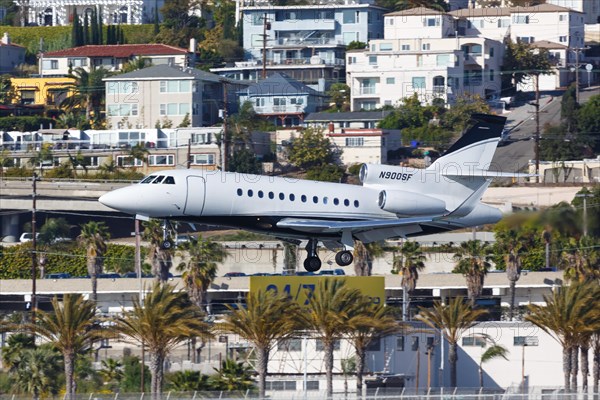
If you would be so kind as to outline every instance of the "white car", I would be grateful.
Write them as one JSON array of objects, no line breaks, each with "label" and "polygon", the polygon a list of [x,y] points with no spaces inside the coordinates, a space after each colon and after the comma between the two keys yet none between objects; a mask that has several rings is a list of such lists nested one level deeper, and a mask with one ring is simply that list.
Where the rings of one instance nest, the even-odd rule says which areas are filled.
[{"label": "white car", "polygon": [[[22,243],[28,242],[32,241],[33,237],[32,233],[30,232],[24,232],[20,237],[19,241]],[[36,233],[36,238],[39,238],[39,233]]]}]

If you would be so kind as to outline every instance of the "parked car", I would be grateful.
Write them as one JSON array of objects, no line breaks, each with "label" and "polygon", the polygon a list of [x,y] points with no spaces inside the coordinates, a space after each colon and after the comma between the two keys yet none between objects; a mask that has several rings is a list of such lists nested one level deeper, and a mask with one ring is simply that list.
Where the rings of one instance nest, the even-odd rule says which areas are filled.
[{"label": "parked car", "polygon": [[67,279],[71,278],[71,274],[69,273],[49,273],[51,274],[46,274],[44,278],[47,279]]},{"label": "parked car", "polygon": [[225,274],[224,273],[224,277],[241,277],[248,276],[245,273],[241,272],[229,272]]},{"label": "parked car", "polygon": [[323,270],[319,272],[319,275],[334,275],[336,276],[345,275],[345,271],[343,269],[339,268],[331,270]]},{"label": "parked car", "polygon": [[[22,243],[28,242],[32,241],[33,237],[32,233],[30,232],[25,232],[21,234],[19,241]],[[36,239],[39,238],[39,233],[36,233]]]},{"label": "parked car", "polygon": [[120,277],[122,276],[117,273],[103,273],[97,275],[97,278],[106,278],[111,279],[122,278]]}]

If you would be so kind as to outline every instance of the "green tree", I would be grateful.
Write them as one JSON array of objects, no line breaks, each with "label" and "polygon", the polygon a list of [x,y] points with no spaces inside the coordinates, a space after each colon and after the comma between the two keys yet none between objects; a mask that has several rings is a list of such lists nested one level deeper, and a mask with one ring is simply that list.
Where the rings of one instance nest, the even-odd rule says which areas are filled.
[{"label": "green tree", "polygon": [[97,280],[98,274],[102,273],[104,258],[107,248],[106,241],[110,240],[110,234],[108,228],[104,222],[89,221],[85,224],[81,225],[82,230],[78,238],[79,242],[86,247],[86,262],[88,274],[91,278],[92,288],[92,300],[95,304],[97,301]]},{"label": "green tree", "polygon": [[38,231],[39,235],[38,240],[41,245],[50,245],[63,238],[68,238],[70,233],[71,225],[69,225],[65,218],[48,218]]},{"label": "green tree", "polygon": [[234,334],[239,336],[253,345],[255,350],[258,376],[258,396],[263,399],[265,395],[268,362],[270,353],[274,345],[279,341],[287,339],[293,336],[299,326],[295,317],[300,311],[297,304],[290,299],[286,294],[278,294],[272,291],[249,292],[247,296],[245,307],[240,304],[235,307],[228,307],[230,312],[226,314],[221,322],[216,325],[217,330]]},{"label": "green tree", "polygon": [[12,84],[11,76],[8,74],[0,75],[0,105],[8,105],[12,103],[18,96],[17,92]]},{"label": "green tree", "polygon": [[62,303],[55,297],[52,301],[53,312],[38,311],[36,325],[28,325],[33,332],[54,345],[54,347],[62,353],[63,357],[66,386],[66,399],[75,400],[75,385],[74,376],[76,359],[91,348],[91,343],[99,337],[100,331],[94,328],[96,321],[96,306],[94,302],[85,299],[80,295],[64,294]]},{"label": "green tree", "polygon": [[[598,301],[600,293],[597,283],[581,283],[573,282],[568,286],[552,292],[552,294],[544,296],[545,305],[528,305],[528,313],[524,319],[539,327],[560,343],[563,349],[563,363],[564,385],[565,391],[576,390],[577,382],[577,368],[573,368],[577,361],[575,357],[578,353],[578,347],[582,340],[583,336],[600,329],[600,316],[598,312]],[[570,382],[571,374],[574,378],[574,382]]]},{"label": "green tree", "polygon": [[215,370],[218,374],[212,379],[215,390],[221,390],[229,392],[236,391],[245,391],[254,387],[254,384],[252,378],[252,368],[243,361],[239,362],[233,359],[227,358],[221,362],[220,368]]},{"label": "green tree", "polygon": [[364,42],[358,41],[355,40],[355,41],[350,42],[346,47],[346,51],[355,50],[363,50],[367,48],[368,44]]},{"label": "green tree", "polygon": [[355,366],[356,364],[357,393],[361,393],[362,390],[366,356],[366,351],[370,344],[383,337],[396,333],[401,329],[402,325],[398,323],[393,315],[393,309],[381,304],[373,304],[370,298],[362,298],[357,311],[349,321],[350,329],[348,330],[347,337],[352,343],[356,353]]},{"label": "green tree", "polygon": [[600,113],[598,113],[598,109],[600,109],[600,95],[596,95],[591,97],[587,102],[582,105],[577,114],[578,119],[579,135],[580,138],[588,143],[596,154],[600,152]]},{"label": "green tree", "polygon": [[[483,353],[480,358],[479,367],[479,378],[480,388],[484,388],[483,364],[500,357],[508,360],[507,356],[510,352],[504,346],[496,344],[495,342],[492,342],[491,346],[487,347],[487,348]],[[487,343],[487,339],[484,345],[484,347]]]},{"label": "green tree", "polygon": [[11,371],[17,368],[21,360],[21,355],[24,350],[28,350],[35,349],[35,340],[33,336],[23,333],[16,333],[9,336],[5,345],[1,350],[3,367]]},{"label": "green tree", "polygon": [[106,69],[102,68],[93,69],[89,72],[80,67],[76,67],[72,74],[67,75],[75,81],[72,87],[72,94],[67,97],[61,105],[72,111],[79,110],[81,106],[85,108],[85,117],[86,121],[91,121],[92,111],[94,114],[94,119],[99,120],[100,114],[105,97],[105,86],[103,79],[111,75]]},{"label": "green tree", "polygon": [[[333,103],[333,108],[332,106],[331,111],[350,111],[350,87],[343,83],[333,83],[327,93],[330,98],[330,103]],[[349,46],[354,43],[356,42],[352,42]]]},{"label": "green tree", "polygon": [[21,349],[20,361],[16,369],[11,371],[10,376],[15,388],[32,395],[33,400],[37,400],[44,396],[57,396],[59,389],[58,384],[61,366],[60,354],[51,346],[47,345],[32,349]]},{"label": "green tree", "polygon": [[217,275],[218,263],[223,262],[227,255],[225,248],[219,243],[206,238],[199,237],[199,240],[191,240],[185,250],[183,255],[187,258],[187,262],[183,263],[178,266],[178,271],[183,271],[182,278],[190,299],[200,310],[207,310],[207,292],[210,285]]},{"label": "green tree", "polygon": [[306,175],[306,179],[315,181],[328,182],[340,182],[344,175],[344,167],[332,164],[327,164],[325,165],[310,167],[307,171]]},{"label": "green tree", "polygon": [[200,309],[191,303],[186,293],[176,291],[174,286],[167,284],[161,285],[156,283],[150,292],[146,294],[142,304],[139,299],[133,299],[133,310],[125,312],[122,316],[115,319],[114,330],[124,336],[126,340],[146,347],[150,356],[151,388],[152,400],[161,399],[163,386],[163,371],[165,359],[173,348],[196,336],[208,338],[210,334],[208,325],[202,321],[202,314]]},{"label": "green tree", "polygon": [[119,388],[120,384],[124,377],[123,364],[118,360],[111,358],[106,359],[101,361],[102,370],[101,368],[100,373],[103,380],[104,384],[109,386],[111,390],[115,391]]},{"label": "green tree", "polygon": [[204,27],[204,22],[189,10],[197,9],[199,2],[195,0],[172,0],[165,2],[160,10],[162,17],[162,22],[159,33],[156,38],[158,42],[172,45],[184,48],[187,48],[190,37],[200,38],[204,38],[204,32],[200,29]]},{"label": "green tree", "polygon": [[352,330],[351,320],[356,317],[362,303],[362,295],[358,289],[349,288],[343,279],[329,279],[319,281],[305,311],[297,315],[303,326],[314,333],[323,344],[327,384],[327,396],[331,397],[333,390],[332,384],[333,372],[333,356],[334,344]]},{"label": "green tree", "polygon": [[402,276],[401,285],[403,289],[404,299],[405,303],[404,308],[408,314],[403,315],[403,319],[407,321],[410,301],[410,297],[414,291],[419,277],[419,271],[422,271],[425,267],[424,262],[426,258],[421,250],[419,243],[414,241],[405,241],[400,249],[400,256],[394,256],[392,273],[399,274]]},{"label": "green tree", "polygon": [[487,102],[480,95],[467,95],[469,94],[458,97],[452,107],[441,115],[440,122],[441,127],[460,135],[469,125],[469,122],[473,113],[480,113],[489,114],[491,111]]},{"label": "green tree", "polygon": [[123,67],[121,71],[123,73],[133,72],[134,71],[143,69],[149,67],[153,65],[150,59],[143,57],[134,57],[134,58],[126,63]]},{"label": "green tree", "polygon": [[182,370],[184,371],[177,371],[167,376],[168,386],[169,390],[180,392],[187,392],[202,391],[212,389],[209,380],[209,376],[205,375],[198,371]]},{"label": "green tree", "polygon": [[485,277],[491,266],[491,249],[488,243],[477,240],[469,240],[471,241],[462,242],[454,255],[454,261],[457,263],[452,273],[461,273],[467,279],[467,286],[470,302],[473,307],[477,298],[481,295]]},{"label": "green tree", "polygon": [[319,130],[309,128],[304,130],[299,137],[293,140],[288,150],[288,157],[291,164],[303,169],[329,164],[335,161],[336,155],[332,148],[330,140]]},{"label": "green tree", "polygon": [[[150,369],[145,364],[141,362],[140,358],[136,356],[123,356],[123,378],[119,387],[120,390],[124,392],[136,392],[140,391],[141,383],[141,377],[142,369],[143,367],[145,377],[150,376]],[[144,392],[149,392],[151,383],[147,377],[144,381]]]},{"label": "green tree", "polygon": [[262,173],[262,165],[252,150],[244,146],[233,152],[230,157],[227,164],[227,171],[232,172],[244,173],[253,174],[258,174]]},{"label": "green tree", "polygon": [[589,282],[600,282],[600,251],[599,253],[600,244],[597,239],[587,236],[583,236],[578,240],[571,236],[562,251],[561,258],[561,266],[563,270],[564,279],[568,281]]},{"label": "green tree", "polygon": [[467,331],[476,323],[477,319],[487,314],[487,310],[479,309],[475,310],[465,303],[462,298],[457,297],[450,300],[449,304],[444,304],[438,301],[435,301],[432,309],[427,309],[419,306],[420,312],[416,319],[423,322],[429,326],[440,331],[440,333],[448,343],[449,347],[448,358],[448,362],[450,366],[450,387],[457,387],[457,371],[456,369],[458,357],[457,349],[459,341],[465,331]]},{"label": "green tree", "polygon": [[566,129],[568,134],[573,135],[577,130],[577,116],[578,106],[576,96],[576,89],[575,84],[572,84],[564,93],[561,100],[561,119],[568,129]]},{"label": "green tree", "polygon": [[167,282],[169,270],[172,264],[174,252],[173,247],[165,248],[162,245],[164,241],[163,232],[163,226],[160,220],[156,219],[151,219],[151,220],[143,223],[143,239],[149,242],[149,249],[148,254],[150,258],[152,267],[152,272],[158,282]]}]

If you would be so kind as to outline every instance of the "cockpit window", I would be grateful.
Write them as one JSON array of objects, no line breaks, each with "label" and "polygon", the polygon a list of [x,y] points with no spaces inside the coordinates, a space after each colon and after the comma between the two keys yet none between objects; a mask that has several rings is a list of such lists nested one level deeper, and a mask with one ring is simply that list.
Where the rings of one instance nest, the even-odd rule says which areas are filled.
[{"label": "cockpit window", "polygon": [[144,184],[152,182],[156,177],[157,176],[151,175],[143,179],[140,183]]},{"label": "cockpit window", "polygon": [[171,176],[167,176],[163,182],[163,184],[175,184],[175,181],[173,177]]},{"label": "cockpit window", "polygon": [[151,183],[156,184],[158,184],[162,182],[164,178],[164,176],[159,176]]}]

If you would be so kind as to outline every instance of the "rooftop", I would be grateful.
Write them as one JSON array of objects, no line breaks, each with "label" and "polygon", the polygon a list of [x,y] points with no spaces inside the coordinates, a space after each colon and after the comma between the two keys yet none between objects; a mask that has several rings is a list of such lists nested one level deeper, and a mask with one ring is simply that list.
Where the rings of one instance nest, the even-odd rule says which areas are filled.
[{"label": "rooftop", "polygon": [[292,78],[282,73],[274,73],[274,74],[242,91],[241,93],[249,96],[264,95],[268,96],[277,95],[286,95],[284,96],[299,94],[305,94],[319,96],[324,96],[323,94]]},{"label": "rooftop", "polygon": [[104,79],[104,81],[133,80],[131,79],[142,80],[173,79],[195,79],[213,82],[219,82],[223,80],[219,75],[193,68],[187,68],[183,69],[178,67],[172,66],[165,64],[160,64],[133,71],[128,73],[118,75]]},{"label": "rooftop", "polygon": [[406,10],[398,11],[386,14],[386,16],[413,16],[434,15],[444,15],[448,14],[445,11],[437,10],[425,7],[417,7],[409,9]]},{"label": "rooftop", "polygon": [[104,57],[127,58],[135,56],[168,55],[182,55],[187,54],[187,50],[182,48],[161,44],[124,44],[122,45],[89,45],[44,53],[44,57]]},{"label": "rooftop", "polygon": [[328,112],[322,112],[312,113],[307,116],[304,121],[307,122],[331,122],[354,121],[378,121],[386,117],[392,111],[361,111],[357,112],[336,112],[332,113]]},{"label": "rooftop", "polygon": [[505,16],[509,16],[512,14],[518,14],[525,13],[533,15],[537,13],[575,12],[580,13],[579,11],[551,4],[544,3],[539,5],[527,7],[488,7],[482,8],[460,9],[448,13],[458,18],[478,17],[486,17],[491,18]]}]

